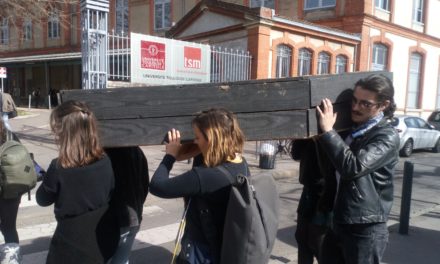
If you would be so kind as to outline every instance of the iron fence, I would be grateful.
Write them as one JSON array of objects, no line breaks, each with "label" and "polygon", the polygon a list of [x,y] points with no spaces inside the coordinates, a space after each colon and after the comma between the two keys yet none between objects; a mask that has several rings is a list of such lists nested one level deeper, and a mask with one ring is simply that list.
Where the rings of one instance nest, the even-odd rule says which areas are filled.
[{"label": "iron fence", "polygon": [[248,51],[233,49],[224,48],[219,46],[211,46],[211,83],[227,82],[236,81],[249,80],[251,77],[251,61],[252,57]]},{"label": "iron fence", "polygon": [[123,32],[120,34],[115,34],[114,29],[113,31],[107,35],[109,39],[108,44],[107,54],[109,66],[108,67],[108,79],[112,81],[123,81],[130,82],[130,53],[131,55],[130,46],[130,37]]}]

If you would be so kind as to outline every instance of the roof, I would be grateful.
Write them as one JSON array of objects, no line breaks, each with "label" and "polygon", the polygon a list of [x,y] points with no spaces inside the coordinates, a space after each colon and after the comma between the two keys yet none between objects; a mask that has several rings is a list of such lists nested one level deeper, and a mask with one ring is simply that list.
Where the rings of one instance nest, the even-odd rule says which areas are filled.
[{"label": "roof", "polygon": [[307,21],[281,16],[275,14],[273,9],[270,16],[266,16],[267,12],[263,12],[263,10],[272,10],[267,8],[251,8],[243,5],[213,0],[202,0],[172,27],[166,33],[167,37],[174,37],[184,30],[187,26],[191,24],[191,18],[196,17],[200,15],[207,10],[214,12],[224,11],[225,14],[231,16],[239,16],[243,18],[243,20],[254,21],[263,21],[281,23],[314,31],[357,41],[361,40],[360,34],[356,34],[312,23]]}]

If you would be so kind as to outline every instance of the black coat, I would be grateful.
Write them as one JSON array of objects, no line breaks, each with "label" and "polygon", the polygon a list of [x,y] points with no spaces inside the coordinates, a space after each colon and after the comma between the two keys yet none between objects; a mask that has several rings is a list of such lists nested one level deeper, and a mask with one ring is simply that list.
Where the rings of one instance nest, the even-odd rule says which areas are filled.
[{"label": "black coat", "polygon": [[56,229],[51,241],[46,263],[49,264],[75,264],[79,263],[84,264],[97,264],[104,263],[111,258],[116,248],[119,238],[119,229],[113,216],[109,213],[108,206],[105,206],[82,215],[58,221]]},{"label": "black coat", "polygon": [[299,174],[299,182],[304,185],[297,211],[299,216],[311,219],[319,212],[324,213],[328,213],[332,211],[336,190],[336,179],[333,166],[327,158],[322,146],[318,143],[316,138],[309,138],[305,139],[298,139],[293,142],[291,151],[292,159],[300,161]]}]

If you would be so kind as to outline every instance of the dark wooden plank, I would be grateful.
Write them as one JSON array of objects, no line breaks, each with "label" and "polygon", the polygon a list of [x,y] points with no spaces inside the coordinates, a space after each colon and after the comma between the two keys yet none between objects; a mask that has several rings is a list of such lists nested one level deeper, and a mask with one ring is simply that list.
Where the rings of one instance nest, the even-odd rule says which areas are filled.
[{"label": "dark wooden plank", "polygon": [[[191,126],[192,116],[182,116],[180,117],[172,117],[133,119],[109,120],[99,120],[99,127],[102,144],[107,147],[112,146],[152,145],[161,144],[164,137],[167,131],[172,128],[180,129],[183,140],[189,140],[193,139],[193,134]],[[241,128],[242,128],[247,140],[258,140],[282,138],[300,138],[307,137],[307,110],[298,110],[296,111],[283,111],[271,112],[245,113],[237,114]]]},{"label": "dark wooden plank", "polygon": [[305,109],[309,109],[309,101],[304,99],[310,97],[308,80],[303,78],[291,78],[278,80],[259,80],[219,84],[205,84],[123,88],[117,88],[101,90],[70,90],[61,92],[62,101],[73,100],[79,100],[87,102],[100,120],[109,119],[122,119],[179,116],[192,115],[201,110],[213,107],[223,107],[237,113],[242,113]]},{"label": "dark wooden plank", "polygon": [[320,104],[323,98],[329,98],[332,102],[337,103],[343,102],[352,99],[346,96],[351,96],[349,91],[354,89],[354,85],[359,79],[364,78],[375,73],[382,74],[388,77],[392,80],[392,73],[383,71],[381,72],[359,72],[349,73],[330,75],[310,76],[310,106],[314,107]]}]

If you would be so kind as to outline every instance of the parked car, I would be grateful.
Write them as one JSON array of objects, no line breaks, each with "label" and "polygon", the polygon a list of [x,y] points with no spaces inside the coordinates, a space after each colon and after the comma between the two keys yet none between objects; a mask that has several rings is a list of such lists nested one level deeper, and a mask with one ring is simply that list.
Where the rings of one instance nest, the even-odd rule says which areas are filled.
[{"label": "parked car", "polygon": [[438,130],[440,130],[440,109],[436,109],[438,110],[433,111],[429,117],[428,118],[428,123],[432,125]]},{"label": "parked car", "polygon": [[418,117],[402,115],[397,115],[392,119],[392,124],[397,130],[399,134],[400,138],[400,146],[399,151],[401,156],[405,157],[409,157],[412,153],[414,149],[431,149],[433,152],[438,153],[440,152],[440,131],[435,130],[434,126],[430,125],[424,120]]}]

